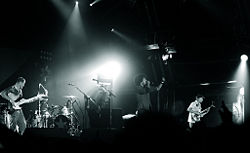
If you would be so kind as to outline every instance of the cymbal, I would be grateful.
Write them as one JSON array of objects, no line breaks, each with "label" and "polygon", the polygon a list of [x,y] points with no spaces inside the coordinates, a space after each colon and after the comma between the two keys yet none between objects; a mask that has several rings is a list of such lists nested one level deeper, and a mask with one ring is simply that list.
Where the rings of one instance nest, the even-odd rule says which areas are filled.
[{"label": "cymbal", "polygon": [[58,105],[54,105],[52,104],[49,108],[49,109],[53,109],[58,108],[63,106]]},{"label": "cymbal", "polygon": [[63,96],[66,98],[72,99],[76,98],[76,96],[70,95],[68,96]]}]

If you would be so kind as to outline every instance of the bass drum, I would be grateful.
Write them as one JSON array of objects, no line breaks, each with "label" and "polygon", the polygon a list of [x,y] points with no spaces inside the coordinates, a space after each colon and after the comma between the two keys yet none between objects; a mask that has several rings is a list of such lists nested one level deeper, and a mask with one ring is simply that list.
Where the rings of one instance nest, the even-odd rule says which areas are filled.
[{"label": "bass drum", "polygon": [[70,128],[70,119],[67,117],[63,115],[59,115],[55,118],[54,123],[54,127],[57,128],[61,128],[67,130]]}]

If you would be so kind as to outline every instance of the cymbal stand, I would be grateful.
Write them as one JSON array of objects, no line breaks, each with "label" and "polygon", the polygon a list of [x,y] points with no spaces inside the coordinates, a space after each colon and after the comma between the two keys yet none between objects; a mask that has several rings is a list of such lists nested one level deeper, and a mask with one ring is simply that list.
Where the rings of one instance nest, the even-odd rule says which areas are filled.
[{"label": "cymbal stand", "polygon": [[68,133],[71,135],[69,136],[75,136],[77,133],[77,129],[78,131],[77,127],[77,126],[78,125],[74,124],[74,120],[72,119],[76,116],[74,116],[73,107],[73,103],[77,101],[75,100],[73,101],[72,99],[67,102],[71,103],[69,105],[69,111],[70,123],[69,127],[70,126]]},{"label": "cymbal stand", "polygon": [[41,102],[39,98],[38,103],[38,114],[35,115],[37,115],[36,118],[38,119],[36,127],[37,126],[38,128],[42,128],[41,121],[42,117],[41,116],[41,108],[40,110],[41,106]]},{"label": "cymbal stand", "polygon": [[69,111],[70,119],[70,126],[73,126],[73,101],[71,100],[69,100],[70,104],[69,107],[70,113]]},{"label": "cymbal stand", "polygon": [[[47,102],[47,100],[42,100],[42,102],[39,98],[38,105],[38,119],[39,117],[38,122],[38,127],[41,128],[48,128],[48,120],[46,112],[45,111],[45,115],[43,116],[41,116],[41,102],[47,103],[45,104],[48,105]],[[39,90],[41,86],[44,91],[44,95],[48,96],[48,91],[40,82],[39,85]],[[40,94],[38,90],[38,95]],[[44,122],[41,122],[42,121]]]}]

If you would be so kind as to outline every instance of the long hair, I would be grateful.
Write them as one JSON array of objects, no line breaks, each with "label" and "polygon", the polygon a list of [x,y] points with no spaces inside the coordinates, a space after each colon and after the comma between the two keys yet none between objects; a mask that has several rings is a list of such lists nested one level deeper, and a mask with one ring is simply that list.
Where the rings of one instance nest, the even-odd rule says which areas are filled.
[{"label": "long hair", "polygon": [[135,86],[139,86],[143,79],[144,78],[148,79],[147,78],[147,75],[143,73],[139,73],[141,74],[137,74],[134,79],[134,82]]}]

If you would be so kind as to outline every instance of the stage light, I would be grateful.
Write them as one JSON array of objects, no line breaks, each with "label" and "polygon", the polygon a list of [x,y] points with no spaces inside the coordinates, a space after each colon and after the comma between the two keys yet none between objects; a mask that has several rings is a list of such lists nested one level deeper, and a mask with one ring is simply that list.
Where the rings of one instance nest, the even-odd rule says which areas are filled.
[{"label": "stage light", "polygon": [[78,5],[78,1],[75,1],[75,4]]},{"label": "stage light", "polygon": [[91,7],[95,4],[103,0],[96,0],[89,4]]},{"label": "stage light", "polygon": [[233,103],[233,109],[235,109],[234,111],[236,111],[235,107],[238,111],[237,112],[238,116],[234,115],[233,116],[235,121],[236,118],[236,123],[239,124],[237,123],[241,124],[244,123],[245,113],[246,111],[247,113],[248,109],[245,109],[245,98],[244,94],[245,94],[244,88],[247,86],[248,86],[249,79],[248,74],[248,66],[246,60],[247,62],[248,58],[247,55],[244,54],[240,56],[241,60],[235,74],[234,79],[234,80],[238,80],[237,81],[241,87],[238,92],[237,95],[238,95],[237,102],[236,101],[234,105]]},{"label": "stage light", "polygon": [[231,80],[233,81],[229,81],[226,83],[237,83],[237,81],[235,80]]},{"label": "stage light", "polygon": [[210,85],[210,83],[202,83],[199,85],[206,86]]},{"label": "stage light", "polygon": [[114,32],[115,31],[113,27],[111,30],[111,32]]},{"label": "stage light", "polygon": [[115,61],[110,61],[112,62],[109,62],[105,64],[100,67],[95,71],[96,75],[102,77],[104,79],[110,79],[115,80],[120,73],[121,69],[121,67],[119,63]]},{"label": "stage light", "polygon": [[248,60],[248,56],[244,54],[242,56],[241,54],[241,59],[244,63],[245,62]]},{"label": "stage light", "polygon": [[162,60],[165,61],[169,58],[169,55],[167,54],[163,55],[162,56]]},{"label": "stage light", "polygon": [[239,93],[241,94],[239,95],[244,95],[244,88],[242,88],[244,87],[240,88]]},{"label": "stage light", "polygon": [[158,50],[160,48],[158,44],[148,44],[150,45],[146,45],[146,50]]}]

